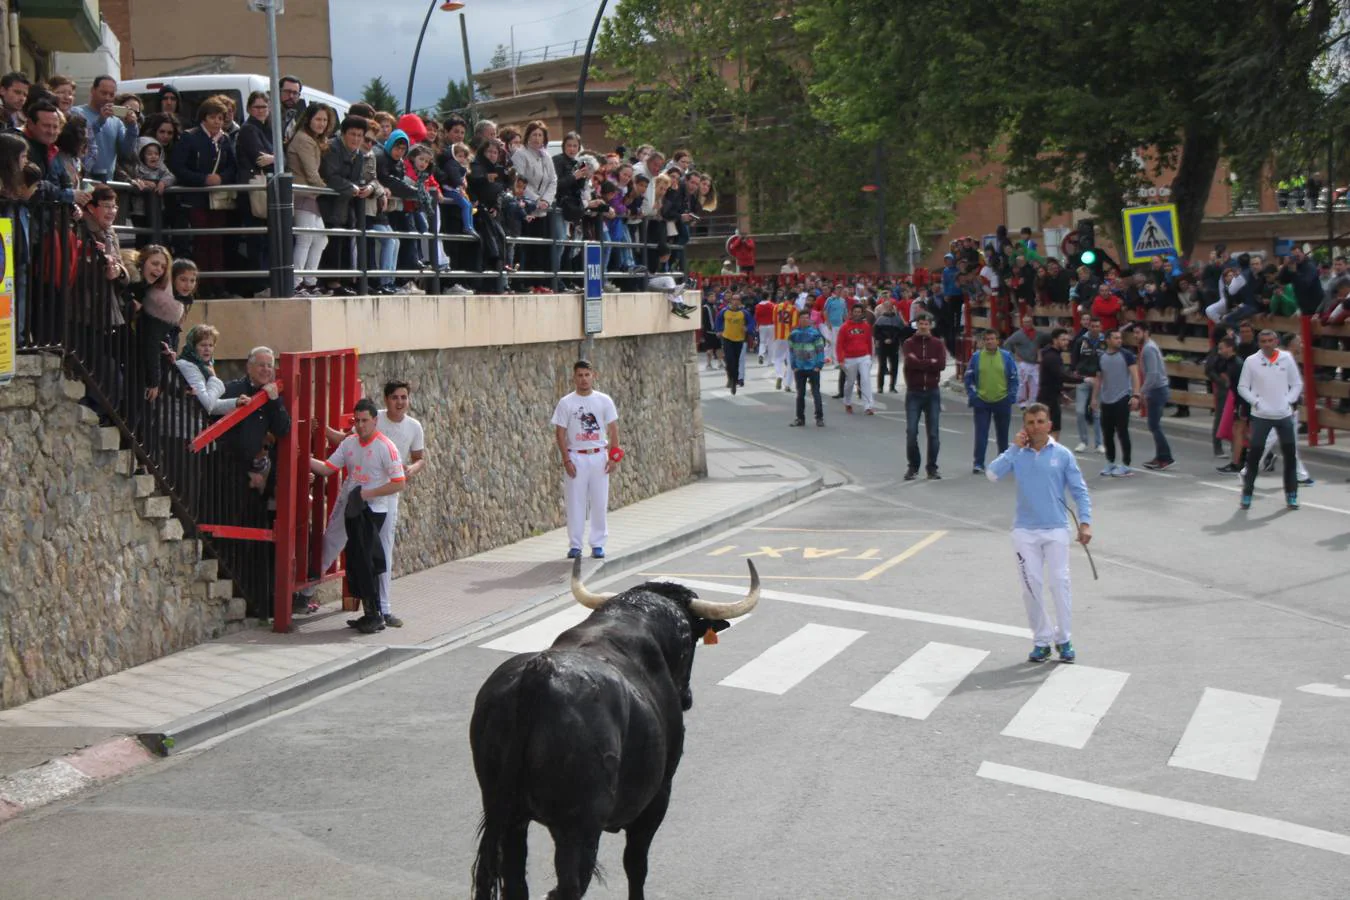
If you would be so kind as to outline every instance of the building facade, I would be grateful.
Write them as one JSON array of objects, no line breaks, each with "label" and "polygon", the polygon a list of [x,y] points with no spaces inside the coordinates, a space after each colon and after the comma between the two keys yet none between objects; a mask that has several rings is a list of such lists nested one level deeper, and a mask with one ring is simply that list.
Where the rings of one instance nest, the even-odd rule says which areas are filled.
[{"label": "building facade", "polygon": [[[121,69],[123,78],[147,78],[159,76],[226,73],[267,73],[269,69],[267,33],[265,15],[250,11],[243,0],[214,3],[193,3],[190,8],[175,0],[101,0],[103,16],[121,41]],[[285,0],[284,13],[278,17],[278,42],[281,70],[320,90],[331,91],[333,82],[329,6],[327,0]],[[33,1],[24,0],[25,9]]]}]

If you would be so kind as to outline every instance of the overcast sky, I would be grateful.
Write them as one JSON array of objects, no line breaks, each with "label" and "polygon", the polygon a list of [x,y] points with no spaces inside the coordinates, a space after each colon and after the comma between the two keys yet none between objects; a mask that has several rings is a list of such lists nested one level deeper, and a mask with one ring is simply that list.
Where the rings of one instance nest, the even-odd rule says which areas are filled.
[{"label": "overcast sky", "polygon": [[[412,55],[430,0],[373,0],[379,15],[372,17],[372,0],[330,0],[334,85],[336,94],[350,101],[357,99],[364,85],[374,76],[382,76],[401,103],[405,95]],[[486,68],[498,43],[510,46],[513,30],[517,52],[580,39],[582,50],[600,0],[467,0],[464,10],[472,64],[477,72]],[[465,71],[458,20],[459,14],[436,10],[432,15],[417,68],[413,108],[433,107],[443,96],[448,79],[464,79]],[[609,0],[607,15],[613,12],[619,0]]]}]

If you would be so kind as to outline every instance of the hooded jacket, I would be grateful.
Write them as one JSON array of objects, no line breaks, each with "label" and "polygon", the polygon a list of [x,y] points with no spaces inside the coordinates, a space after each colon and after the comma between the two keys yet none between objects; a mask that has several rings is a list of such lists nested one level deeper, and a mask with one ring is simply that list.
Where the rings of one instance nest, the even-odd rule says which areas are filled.
[{"label": "hooded jacket", "polygon": [[410,143],[407,134],[401,130],[395,129],[390,134],[384,145],[375,149],[377,179],[389,192],[394,197],[403,200],[416,200],[418,195],[415,186],[408,183],[402,160],[395,160],[390,153],[398,142],[402,142],[410,148]]}]

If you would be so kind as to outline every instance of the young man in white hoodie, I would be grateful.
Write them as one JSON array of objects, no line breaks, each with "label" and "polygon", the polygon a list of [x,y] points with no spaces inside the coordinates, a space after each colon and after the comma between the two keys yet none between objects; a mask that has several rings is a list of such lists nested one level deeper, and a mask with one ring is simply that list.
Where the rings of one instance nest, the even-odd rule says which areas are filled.
[{"label": "young man in white hoodie", "polygon": [[1296,463],[1296,421],[1293,407],[1301,396],[1303,384],[1294,356],[1279,348],[1279,336],[1267,328],[1258,334],[1259,350],[1244,362],[1238,386],[1239,395],[1251,406],[1249,445],[1253,449],[1244,473],[1240,505],[1243,510],[1250,509],[1257,472],[1257,454],[1265,445],[1267,436],[1272,429],[1278,434],[1283,460],[1283,474],[1287,508],[1298,509],[1298,483]]}]

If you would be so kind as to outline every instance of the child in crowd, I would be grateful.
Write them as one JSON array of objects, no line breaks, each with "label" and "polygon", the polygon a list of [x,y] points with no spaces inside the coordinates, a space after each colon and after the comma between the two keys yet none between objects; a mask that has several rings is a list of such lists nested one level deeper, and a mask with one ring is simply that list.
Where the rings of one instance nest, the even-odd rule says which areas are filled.
[{"label": "child in crowd", "polygon": [[[439,192],[433,185],[432,176],[432,165],[435,154],[434,148],[427,144],[423,143],[415,146],[408,152],[408,161],[412,174],[408,181],[416,188],[418,195],[416,202],[410,201],[405,205],[410,208],[411,219],[415,231],[424,234],[429,232]],[[417,264],[418,268],[430,268],[429,256],[424,247],[424,242],[419,242]]]},{"label": "child in crowd", "polygon": [[[533,207],[524,200],[528,182],[513,169],[507,169],[506,182],[512,186],[509,194],[504,198],[503,213],[503,228],[508,237],[515,238],[520,237],[526,224],[533,221],[535,217],[530,211]],[[519,270],[519,264],[515,262],[515,244],[508,241],[506,250],[505,267],[511,270]]]},{"label": "child in crowd", "polygon": [[[192,259],[181,258],[172,261],[171,270],[173,296],[184,308],[184,317],[195,301],[195,294],[198,282],[198,267]],[[181,329],[175,325],[166,338],[169,348],[176,351],[179,344]]]},{"label": "child in crowd", "polygon": [[[455,203],[459,208],[462,220],[463,233],[474,238],[478,237],[477,233],[473,226],[473,206],[462,180],[460,185],[448,193],[447,197]],[[473,157],[473,153],[467,144],[460,142],[452,146],[451,153],[456,163],[467,172]]]},{"label": "child in crowd", "polygon": [[[120,178],[133,185],[138,191],[130,194],[127,200],[127,212],[134,227],[150,228],[150,201],[147,196],[153,192],[162,198],[166,189],[176,184],[176,179],[166,166],[162,144],[153,138],[143,137],[137,141],[137,160],[132,166],[123,166]],[[153,240],[149,234],[137,234],[136,243],[143,246]]]}]

